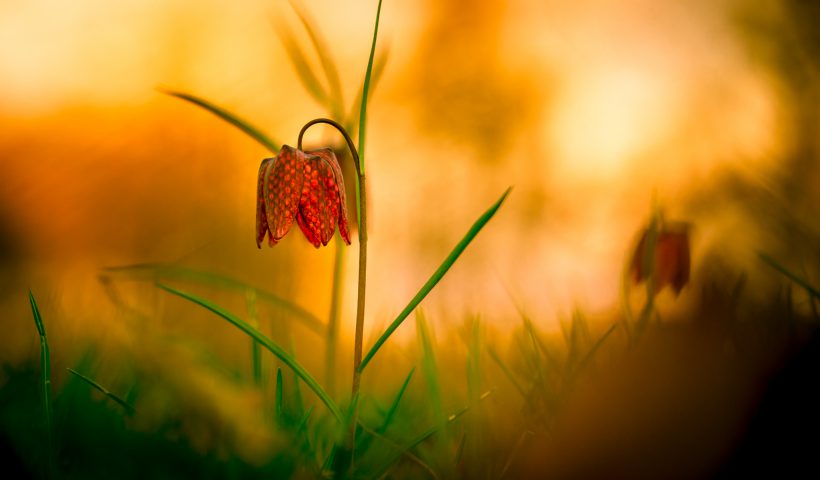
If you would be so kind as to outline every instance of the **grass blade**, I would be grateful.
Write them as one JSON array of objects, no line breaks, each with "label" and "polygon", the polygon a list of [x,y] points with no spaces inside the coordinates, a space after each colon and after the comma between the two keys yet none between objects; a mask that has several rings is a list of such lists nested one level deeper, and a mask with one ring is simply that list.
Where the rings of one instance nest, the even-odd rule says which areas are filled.
[{"label": "grass blade", "polygon": [[599,349],[607,339],[615,330],[618,325],[617,323],[610,326],[604,334],[600,337],[583,358],[578,364],[576,371],[577,373],[583,370],[592,359]]},{"label": "grass blade", "polygon": [[322,105],[328,105],[328,95],[326,91],[319,81],[302,50],[296,42],[292,33],[288,26],[283,22],[279,22],[278,25],[274,25],[274,29],[277,33],[302,84],[306,90],[316,101]]},{"label": "grass blade", "polygon": [[187,281],[224,288],[246,293],[252,291],[259,299],[269,302],[290,312],[307,327],[324,338],[326,328],[320,319],[306,310],[291,302],[273,294],[232,278],[218,275],[185,267],[166,264],[157,264],[148,263],[104,268],[107,273],[123,273],[135,275],[143,274],[147,276],[149,281],[156,281],[160,279],[173,279]]},{"label": "grass blade", "polygon": [[275,154],[279,151],[277,144],[260,130],[248,122],[227,110],[197,96],[182,92],[163,88],[158,88],[159,92],[181,99],[198,106],[208,111],[234,126],[258,142],[271,152]]},{"label": "grass blade", "polygon": [[422,287],[419,291],[379,338],[364,358],[358,370],[363,371],[373,357],[392,334],[402,323],[407,317],[440,281],[467,247],[486,224],[495,214],[509,194],[512,187],[509,187],[495,203],[479,217],[459,243],[454,248],[439,267]]},{"label": "grass blade", "polygon": [[276,379],[275,392],[275,407],[276,417],[280,425],[284,423],[283,420],[283,381],[281,368],[277,367]]},{"label": "grass blade", "polygon": [[[360,113],[361,113],[361,105],[364,86],[362,83],[362,88],[358,90],[355,100],[352,105],[351,110],[345,120],[345,126],[352,136],[358,133]],[[375,91],[381,78],[389,56],[389,49],[383,48],[375,59],[370,82],[370,90]]]},{"label": "grass blade", "polygon": [[67,368],[68,371],[82,380],[125,409],[130,415],[136,412],[135,408],[123,399],[115,394],[111,392],[97,382],[71,368]]},{"label": "grass blade", "polygon": [[29,290],[29,299],[35,324],[40,338],[41,354],[42,405],[46,431],[46,453],[48,461],[47,466],[47,477],[52,477],[54,472],[54,446],[53,417],[51,397],[51,372],[50,355],[46,332],[39,310],[38,306],[32,292]]},{"label": "grass blade", "polygon": [[805,280],[787,269],[782,265],[766,254],[762,252],[758,252],[759,257],[768,265],[788,278],[793,282],[807,291],[810,296],[820,299],[820,292]]},{"label": "grass blade", "polygon": [[414,366],[408,374],[385,415],[383,423],[376,431],[380,434],[384,434],[389,427],[398,408],[400,402],[410,382],[415,370]]},{"label": "grass blade", "polygon": [[319,32],[312,27],[312,21],[300,3],[291,0],[290,4],[296,14],[302,23],[311,41],[318,56],[328,82],[329,90],[327,106],[331,112],[332,116],[341,121],[342,112],[344,103],[340,78],[335,63],[330,55],[328,46]]},{"label": "grass blade", "polygon": [[[256,387],[261,387],[263,378],[261,355],[261,350],[259,344],[253,339],[251,339],[251,364],[253,382]],[[246,298],[247,312],[252,326],[259,329],[258,321],[258,317],[256,305],[256,292],[252,289],[246,289]]]},{"label": "grass blade", "polygon": [[342,412],[336,404],[319,384],[304,368],[295,358],[266,336],[243,320],[212,303],[195,295],[158,283],[158,287],[192,302],[216,314],[229,322],[251,337],[278,358],[303,380],[339,421],[343,420]]},{"label": "grass blade", "polygon": [[365,176],[365,151],[366,129],[366,119],[368,95],[369,91],[373,67],[374,57],[376,47],[382,0],[379,0],[375,22],[373,38],[366,71],[363,83],[361,105],[359,119],[358,150],[360,161],[361,176]]}]

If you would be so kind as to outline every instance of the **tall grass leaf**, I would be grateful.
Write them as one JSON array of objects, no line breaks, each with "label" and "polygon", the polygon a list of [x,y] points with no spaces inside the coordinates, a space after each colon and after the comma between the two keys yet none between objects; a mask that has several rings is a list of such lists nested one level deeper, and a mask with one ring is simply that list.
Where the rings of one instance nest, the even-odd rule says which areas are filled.
[{"label": "tall grass leaf", "polygon": [[343,421],[343,416],[341,410],[313,377],[304,368],[295,358],[266,336],[241,319],[220,307],[208,301],[197,296],[163,284],[157,284],[158,287],[192,302],[212,312],[226,320],[254,339],[279,359],[301,378],[325,405],[338,421]]},{"label": "tall grass leaf", "polygon": [[[362,87],[357,92],[355,100],[352,105],[351,110],[345,119],[345,126],[351,135],[358,134],[359,120],[361,112],[361,104],[364,86],[362,83]],[[369,92],[374,92],[378,85],[388,60],[390,51],[389,48],[383,47],[377,55],[374,64],[370,82]]]},{"label": "tall grass leaf", "polygon": [[[262,387],[263,376],[260,345],[254,339],[250,339],[251,345],[251,368],[254,385],[258,387]],[[248,317],[252,326],[259,328],[256,304],[256,291],[253,289],[246,289],[246,302]]]},{"label": "tall grass leaf", "polygon": [[296,14],[302,23],[309,37],[318,56],[327,80],[329,88],[328,105],[333,117],[339,121],[342,121],[343,108],[344,102],[340,78],[335,63],[331,57],[330,51],[324,39],[318,31],[312,27],[313,21],[309,18],[308,14],[299,1],[291,1],[290,4]]},{"label": "tall grass leaf", "polygon": [[590,349],[584,357],[580,361],[577,368],[576,373],[582,371],[590,362],[594,357],[597,352],[603,344],[615,330],[618,325],[617,323],[610,326],[607,330],[596,342]]},{"label": "tall grass leaf", "polygon": [[435,355],[435,351],[428,323],[424,314],[423,310],[419,309],[416,313],[416,321],[418,341],[422,348],[422,366],[425,378],[427,382],[430,403],[434,416],[440,424],[446,423],[446,419],[444,415],[441,392],[438,375],[438,369]]},{"label": "tall grass leaf", "polygon": [[281,368],[277,367],[276,377],[275,392],[275,406],[276,418],[280,425],[283,424],[284,417],[283,416],[284,411],[283,406],[283,381]]},{"label": "tall grass leaf", "polygon": [[384,419],[381,425],[377,430],[378,433],[383,434],[385,433],[391,424],[400,402],[411,380],[415,370],[414,366],[409,372],[393,400],[384,417]]},{"label": "tall grass leaf", "polygon": [[145,263],[114,267],[108,267],[103,270],[111,274],[120,273],[136,276],[143,275],[146,280],[153,281],[172,279],[186,281],[229,289],[239,292],[253,291],[259,300],[266,301],[289,312],[304,325],[324,338],[326,328],[320,319],[303,308],[272,293],[259,289],[248,284],[232,278],[185,267],[167,264]]},{"label": "tall grass leaf", "polygon": [[94,380],[82,374],[71,368],[67,368],[68,371],[79,378],[92,387],[100,392],[126,410],[127,413],[132,414],[136,412],[135,408],[123,399],[115,394],[114,394]]},{"label": "tall grass leaf", "polygon": [[445,259],[439,267],[389,326],[367,353],[358,369],[362,372],[377,352],[407,317],[440,281],[471,242],[495,214],[509,194],[513,187],[509,187],[495,203],[479,217],[466,234]]},{"label": "tall grass leaf", "polygon": [[227,110],[199,97],[186,93],[169,89],[158,87],[157,90],[165,94],[181,99],[198,106],[208,111],[234,126],[255,140],[271,152],[275,154],[279,152],[278,144],[266,135],[260,130],[245,120]]},{"label": "tall grass leaf", "polygon": [[376,15],[372,43],[367,66],[363,84],[361,104],[359,119],[358,146],[358,150],[360,161],[361,176],[365,176],[365,152],[366,130],[366,123],[367,105],[375,52],[377,40],[382,0],[379,0]]},{"label": "tall grass leaf", "polygon": [[761,252],[757,252],[762,261],[789,279],[793,282],[807,291],[810,296],[816,299],[820,299],[820,291],[808,283],[808,281],[787,269],[781,264],[765,253]]},{"label": "tall grass leaf", "polygon": [[289,58],[302,84],[308,93],[320,104],[327,107],[329,103],[329,98],[327,92],[318,79],[301,48],[300,48],[287,24],[283,22],[278,22],[273,28],[279,36]]},{"label": "tall grass leaf", "polygon": [[46,476],[51,478],[54,474],[54,449],[53,408],[51,398],[51,367],[49,346],[45,329],[38,306],[32,292],[29,289],[29,299],[35,324],[40,338],[41,352],[41,380],[43,413],[45,422],[46,436],[46,442],[45,451],[47,459],[47,467]]}]

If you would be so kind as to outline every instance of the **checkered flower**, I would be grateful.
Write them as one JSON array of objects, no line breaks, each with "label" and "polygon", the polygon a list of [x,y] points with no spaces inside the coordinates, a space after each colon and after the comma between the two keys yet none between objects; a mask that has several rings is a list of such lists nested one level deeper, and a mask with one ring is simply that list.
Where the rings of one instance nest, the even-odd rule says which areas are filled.
[{"label": "checkered flower", "polygon": [[267,234],[271,247],[280,241],[289,230],[295,220],[310,243],[317,248],[329,242],[338,226],[340,235],[346,244],[350,244],[344,185],[340,166],[332,149],[326,148],[306,152],[284,145],[276,157],[263,160],[260,166],[258,180],[256,226],[256,241],[259,248]]}]

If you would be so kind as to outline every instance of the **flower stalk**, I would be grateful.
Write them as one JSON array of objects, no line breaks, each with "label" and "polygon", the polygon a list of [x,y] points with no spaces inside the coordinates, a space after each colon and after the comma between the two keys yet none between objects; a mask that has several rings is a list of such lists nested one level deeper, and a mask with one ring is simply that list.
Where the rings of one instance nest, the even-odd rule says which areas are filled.
[{"label": "flower stalk", "polygon": [[362,360],[364,319],[366,292],[367,238],[366,187],[365,176],[362,169],[358,152],[352,140],[344,127],[334,120],[323,118],[319,118],[310,121],[302,127],[297,140],[297,149],[302,150],[302,141],[305,131],[313,125],[320,123],[327,124],[337,129],[344,138],[352,155],[358,179],[357,203],[359,207],[358,227],[359,249],[358,284],[357,310],[356,317],[352,387],[352,397],[355,401],[360,390],[361,376],[360,367]]}]

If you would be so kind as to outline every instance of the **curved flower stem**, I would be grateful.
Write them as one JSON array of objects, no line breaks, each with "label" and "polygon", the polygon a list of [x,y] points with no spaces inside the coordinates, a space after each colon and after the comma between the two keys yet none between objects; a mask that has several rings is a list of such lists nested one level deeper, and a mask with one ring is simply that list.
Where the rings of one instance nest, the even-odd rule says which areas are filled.
[{"label": "curved flower stem", "polygon": [[364,320],[366,281],[367,247],[366,212],[366,185],[364,173],[361,169],[360,159],[356,148],[351,138],[342,125],[333,120],[325,118],[319,118],[310,121],[302,127],[298,137],[297,148],[302,151],[302,139],[305,132],[310,126],[320,123],[324,123],[332,126],[340,132],[346,141],[353,158],[359,184],[357,203],[359,207],[358,227],[359,251],[358,293],[354,350],[352,389],[352,397],[355,402],[360,388],[361,373],[359,369],[362,359],[362,352]]}]

